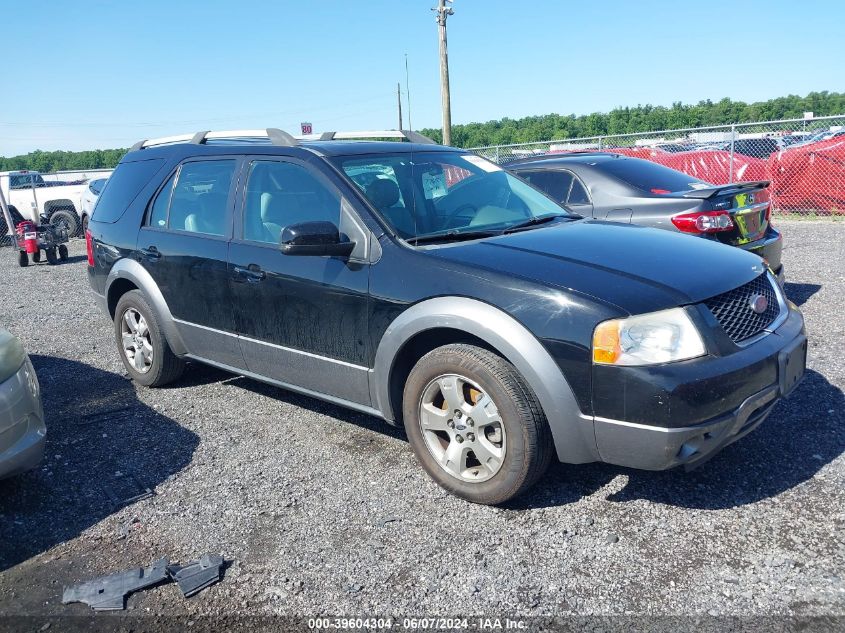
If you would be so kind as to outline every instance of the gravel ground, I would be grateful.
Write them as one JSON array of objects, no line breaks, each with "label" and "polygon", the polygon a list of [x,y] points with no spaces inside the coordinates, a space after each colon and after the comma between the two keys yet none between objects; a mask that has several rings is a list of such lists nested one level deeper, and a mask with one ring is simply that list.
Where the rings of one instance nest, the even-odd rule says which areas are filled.
[{"label": "gravel ground", "polygon": [[[128,381],[116,352],[110,323],[95,307],[88,289],[83,241],[74,241],[68,264],[18,269],[9,249],[0,250],[0,323],[22,338],[41,379],[49,433],[43,466],[0,485],[0,614],[89,614],[86,605],[61,605],[62,585],[153,562],[164,555],[176,563],[213,551],[231,561],[222,582],[186,601],[171,584],[134,594],[128,601],[130,613],[195,616],[229,614],[358,615],[362,616],[638,614],[647,615],[845,615],[845,408],[842,390],[845,385],[845,223],[783,222],[788,296],[803,308],[811,343],[807,378],[758,431],[728,448],[698,471],[642,472],[605,465],[555,466],[532,492],[506,508],[477,507],[446,494],[423,475],[401,433],[372,418],[202,366],[193,366],[176,386],[150,391]],[[112,502],[103,487],[128,497],[136,480],[155,494],[133,503]]]}]

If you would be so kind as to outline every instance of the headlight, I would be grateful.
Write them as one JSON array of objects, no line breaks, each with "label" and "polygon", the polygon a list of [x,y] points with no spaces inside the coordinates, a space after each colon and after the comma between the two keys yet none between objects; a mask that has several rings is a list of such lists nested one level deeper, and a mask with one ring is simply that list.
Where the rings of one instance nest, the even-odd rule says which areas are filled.
[{"label": "headlight", "polygon": [[16,373],[24,362],[26,358],[25,350],[19,340],[8,331],[0,329],[0,382],[4,381]]},{"label": "headlight", "polygon": [[601,364],[629,365],[644,365],[673,362],[703,356],[706,352],[703,341],[695,326],[683,308],[674,308],[668,310],[621,319],[606,321],[596,327],[593,337],[593,362]]}]

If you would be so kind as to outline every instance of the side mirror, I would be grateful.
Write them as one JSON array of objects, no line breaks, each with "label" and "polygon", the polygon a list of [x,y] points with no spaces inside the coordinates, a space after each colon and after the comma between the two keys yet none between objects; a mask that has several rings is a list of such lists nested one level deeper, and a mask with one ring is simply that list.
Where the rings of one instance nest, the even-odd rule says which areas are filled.
[{"label": "side mirror", "polygon": [[280,251],[286,255],[323,256],[331,256],[348,257],[354,249],[355,242],[349,241],[341,241],[340,233],[338,227],[331,222],[323,221],[314,221],[294,224],[287,226],[282,229],[280,240]]}]

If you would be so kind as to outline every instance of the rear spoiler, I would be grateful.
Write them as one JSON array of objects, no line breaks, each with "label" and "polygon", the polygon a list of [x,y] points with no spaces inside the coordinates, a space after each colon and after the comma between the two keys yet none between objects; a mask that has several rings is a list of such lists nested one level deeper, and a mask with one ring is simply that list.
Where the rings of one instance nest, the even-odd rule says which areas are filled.
[{"label": "rear spoiler", "polygon": [[769,188],[770,181],[747,181],[749,182],[732,183],[725,185],[716,186],[692,190],[682,194],[685,198],[707,199],[721,195],[732,194],[737,194],[752,190]]}]

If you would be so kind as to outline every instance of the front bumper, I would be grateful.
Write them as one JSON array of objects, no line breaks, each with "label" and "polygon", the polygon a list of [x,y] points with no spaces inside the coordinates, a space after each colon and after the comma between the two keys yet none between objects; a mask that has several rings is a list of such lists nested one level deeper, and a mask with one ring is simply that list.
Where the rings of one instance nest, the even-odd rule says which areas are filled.
[{"label": "front bumper", "polygon": [[15,375],[0,384],[0,478],[7,477],[33,468],[39,464],[43,456],[46,432],[43,409],[40,397],[40,390],[35,372],[28,358]]},{"label": "front bumper", "polygon": [[[709,357],[654,367],[618,367],[598,366],[594,367],[594,425],[597,449],[603,462],[649,470],[661,470],[681,465],[692,467],[704,462],[725,446],[747,435],[764,421],[780,398],[789,393],[803,374],[803,364],[806,357],[806,339],[801,313],[790,306],[788,318],[778,329],[751,345],[727,356]],[[795,363],[801,364],[796,373]]]}]

